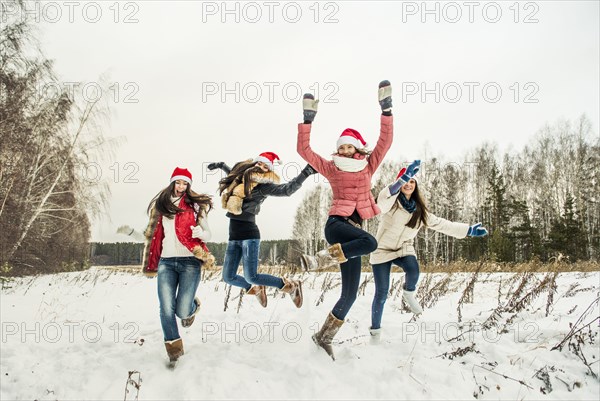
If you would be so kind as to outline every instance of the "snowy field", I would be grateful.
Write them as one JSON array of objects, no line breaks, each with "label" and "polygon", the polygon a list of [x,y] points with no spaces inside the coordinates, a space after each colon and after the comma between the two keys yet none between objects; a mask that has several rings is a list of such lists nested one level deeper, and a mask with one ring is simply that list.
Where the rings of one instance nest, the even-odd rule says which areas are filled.
[{"label": "snowy field", "polygon": [[[205,274],[197,293],[203,305],[192,328],[180,329],[186,351],[175,370],[169,370],[159,322],[156,280],[108,269],[93,268],[89,271],[20,278],[4,284],[1,295],[0,399],[73,400],[316,399],[418,399],[599,400],[600,392],[599,306],[600,272],[515,274],[505,273],[442,273],[421,275],[418,296],[426,311],[416,318],[404,309],[398,292],[404,275],[395,273],[382,325],[382,339],[374,342],[368,331],[374,285],[370,274],[364,274],[365,284],[334,343],[335,363],[310,340],[339,296],[339,274],[323,273],[298,275],[304,282],[304,306],[297,310],[288,297],[270,289],[268,307],[263,310],[253,298],[240,298],[238,289],[229,290],[217,274]],[[565,339],[562,350],[551,349]]]}]

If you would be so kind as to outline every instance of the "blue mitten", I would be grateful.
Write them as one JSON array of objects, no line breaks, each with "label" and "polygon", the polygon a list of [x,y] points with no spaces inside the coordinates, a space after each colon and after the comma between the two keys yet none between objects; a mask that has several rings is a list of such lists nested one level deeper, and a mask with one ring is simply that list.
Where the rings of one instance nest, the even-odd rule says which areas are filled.
[{"label": "blue mitten", "polygon": [[476,237],[483,237],[487,235],[488,233],[487,229],[483,227],[481,222],[478,223],[470,226],[468,231],[467,236]]},{"label": "blue mitten", "polygon": [[395,182],[389,186],[390,194],[393,195],[397,194],[400,190],[401,187],[417,174],[420,168],[421,160],[415,160],[407,168],[403,168],[399,173]]}]

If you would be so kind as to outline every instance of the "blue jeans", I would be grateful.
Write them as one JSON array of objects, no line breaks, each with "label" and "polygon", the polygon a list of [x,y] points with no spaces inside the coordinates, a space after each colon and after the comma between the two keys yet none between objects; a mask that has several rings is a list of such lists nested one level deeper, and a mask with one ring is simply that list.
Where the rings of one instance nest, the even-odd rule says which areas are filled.
[{"label": "blue jeans", "polygon": [[380,264],[374,264],[372,267],[376,289],[372,305],[372,323],[371,328],[376,329],[380,328],[384,305],[388,296],[390,275],[392,263],[399,266],[405,271],[405,282],[403,288],[408,291],[415,291],[419,276],[419,265],[416,257],[412,255],[408,255]]},{"label": "blue jeans", "polygon": [[160,318],[165,342],[180,338],[177,325],[176,316],[182,319],[187,318],[195,312],[195,308],[194,297],[200,281],[201,265],[201,261],[194,257],[170,257],[159,259],[157,284],[160,309]]},{"label": "blue jeans", "polygon": [[[245,240],[232,240],[228,241],[224,262],[222,274],[224,282],[228,284],[249,290],[252,285],[263,285],[272,287],[283,288],[284,284],[282,279],[268,274],[258,274],[258,267],[260,239],[249,239]],[[237,275],[237,271],[241,260],[243,263],[244,276]]]},{"label": "blue jeans", "polygon": [[372,235],[365,231],[352,225],[340,217],[330,216],[327,221],[325,228],[325,237],[328,243],[333,244],[340,243],[345,256],[348,260],[347,262],[340,264],[342,283],[341,295],[334,307],[332,313],[337,319],[344,320],[351,307],[356,299],[361,277],[361,256],[373,252],[377,247],[377,241]]}]

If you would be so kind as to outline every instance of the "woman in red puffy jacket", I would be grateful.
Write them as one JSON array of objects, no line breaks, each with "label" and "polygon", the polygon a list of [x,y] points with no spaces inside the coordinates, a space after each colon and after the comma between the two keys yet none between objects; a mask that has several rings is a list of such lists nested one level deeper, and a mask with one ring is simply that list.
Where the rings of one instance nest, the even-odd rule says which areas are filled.
[{"label": "woman in red puffy jacket", "polygon": [[378,95],[382,113],[380,123],[380,135],[377,143],[372,152],[366,150],[366,143],[358,131],[349,128],[343,131],[336,143],[337,152],[328,160],[315,153],[310,146],[310,134],[318,103],[311,94],[305,94],[303,100],[304,122],[298,125],[297,151],[311,166],[329,180],[333,194],[333,199],[325,229],[325,238],[332,246],[320,252],[315,257],[303,256],[303,265],[307,268],[317,266],[321,268],[337,263],[341,266],[342,289],[340,297],[333,309],[328,315],[320,331],[311,338],[335,360],[330,342],[337,333],[356,298],[361,276],[361,256],[368,254],[376,249],[377,243],[374,237],[362,229],[362,222],[381,213],[371,193],[371,180],[373,175],[391,146],[393,137],[393,126],[391,88],[389,81],[382,81],[379,85]]}]

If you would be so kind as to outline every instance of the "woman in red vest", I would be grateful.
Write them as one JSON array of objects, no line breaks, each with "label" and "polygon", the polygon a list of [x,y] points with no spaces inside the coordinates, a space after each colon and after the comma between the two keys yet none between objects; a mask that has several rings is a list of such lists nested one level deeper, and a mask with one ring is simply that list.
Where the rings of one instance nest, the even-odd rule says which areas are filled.
[{"label": "woman in red vest", "polygon": [[208,266],[214,262],[214,258],[210,253],[205,243],[211,235],[207,220],[207,214],[212,208],[212,201],[209,195],[195,193],[191,190],[192,176],[189,170],[177,167],[172,174],[169,185],[156,195],[149,204],[148,210],[150,221],[144,233],[146,240],[143,263],[143,272],[150,277],[158,276],[158,294],[160,306],[160,317],[166,350],[172,366],[184,352],[183,343],[178,331],[176,316],[180,318],[183,327],[190,327],[200,307],[200,300],[194,296],[200,281],[201,265]]},{"label": "woman in red vest", "polygon": [[305,94],[303,99],[304,123],[298,124],[297,150],[301,157],[329,180],[333,194],[333,201],[325,227],[325,238],[332,245],[327,249],[319,252],[316,258],[304,256],[303,261],[305,268],[317,265],[322,268],[335,262],[340,264],[342,284],[341,296],[332,310],[328,315],[320,331],[311,338],[334,359],[331,344],[356,298],[361,276],[361,256],[368,254],[377,248],[377,243],[374,237],[362,229],[362,222],[379,214],[380,210],[376,204],[371,193],[371,180],[373,175],[391,146],[393,137],[393,126],[391,88],[389,81],[382,81],[379,85],[378,95],[382,113],[380,121],[380,134],[377,144],[371,153],[366,150],[367,144],[358,131],[349,128],[343,131],[336,144],[337,151],[329,161],[316,153],[310,148],[310,134],[318,103],[311,94]]}]

